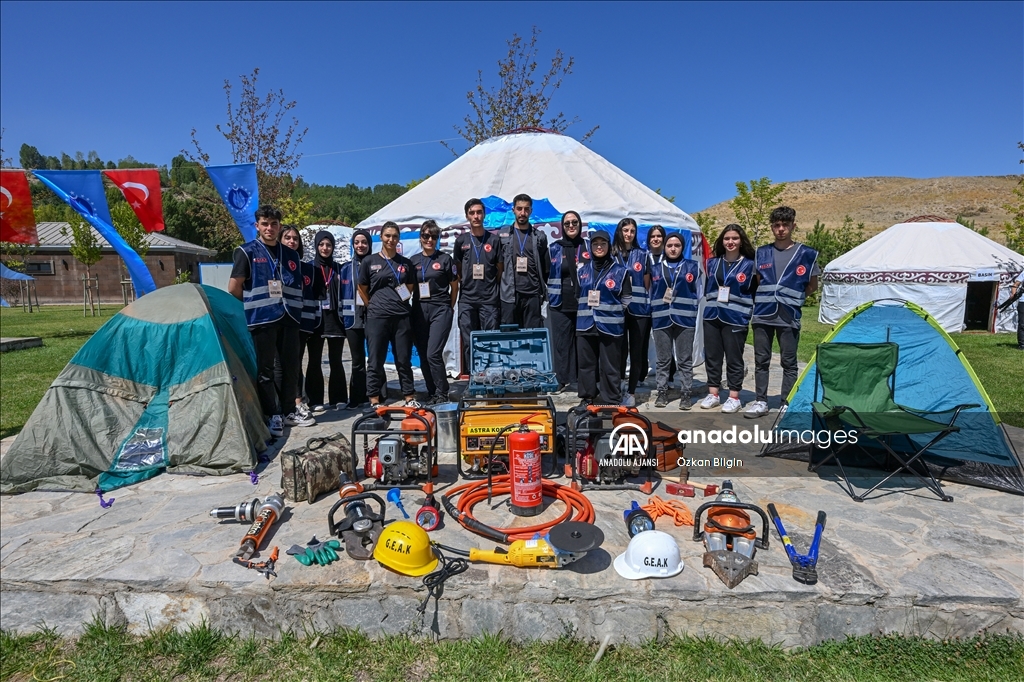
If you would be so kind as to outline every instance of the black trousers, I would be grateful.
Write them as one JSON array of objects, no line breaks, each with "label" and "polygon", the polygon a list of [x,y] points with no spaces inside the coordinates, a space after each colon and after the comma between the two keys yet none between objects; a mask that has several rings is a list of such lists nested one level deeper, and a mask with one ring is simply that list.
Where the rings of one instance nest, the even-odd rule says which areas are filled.
[{"label": "black trousers", "polygon": [[[268,418],[284,411],[291,412],[294,408],[298,390],[302,351],[298,327],[277,322],[249,328],[255,346],[257,369],[257,391],[263,413]],[[274,381],[276,361],[279,361],[281,369],[280,392]]]},{"label": "black trousers", "polygon": [[384,367],[389,343],[392,349],[401,390],[404,397],[414,395],[414,383],[411,364],[411,355],[414,338],[410,316],[406,315],[399,317],[378,318],[367,316],[365,323],[365,331],[369,349],[369,357],[367,377],[367,392],[370,397],[386,395],[387,380]]},{"label": "black trousers", "polygon": [[622,402],[621,379],[621,366],[623,351],[623,338],[599,333],[595,335],[577,335],[576,340],[579,366],[578,371],[578,396],[582,399],[598,402],[605,405],[618,405]]},{"label": "black trousers", "polygon": [[521,329],[544,328],[544,321],[541,313],[542,303],[542,296],[538,294],[527,295],[516,293],[514,303],[501,302],[501,324],[517,324]]},{"label": "black trousers", "polygon": [[570,384],[577,382],[578,372],[576,337],[576,329],[577,313],[575,308],[566,311],[548,306],[548,320],[551,337],[551,348],[554,370],[559,384]]},{"label": "black trousers", "polygon": [[498,330],[501,313],[499,304],[488,304],[463,301],[460,296],[459,304],[459,317],[458,321],[461,339],[461,374],[467,374],[471,372],[470,354],[471,344],[471,331]]},{"label": "black trousers", "polygon": [[449,392],[449,383],[443,354],[451,329],[454,313],[452,307],[446,303],[438,304],[425,304],[421,303],[413,308],[413,323],[416,347],[420,358],[420,364],[429,397],[439,395],[447,396]]},{"label": "black trousers", "polygon": [[346,339],[349,346],[351,361],[350,383],[348,392],[350,405],[358,405],[367,402],[366,340],[364,328],[351,328],[346,330]]},{"label": "black trousers", "polygon": [[327,343],[330,374],[328,388],[329,404],[348,403],[348,393],[345,370],[342,359],[345,337],[324,337],[320,330],[309,335],[306,343],[307,361],[305,376],[305,392],[310,405],[324,404],[324,381],[322,369],[322,355],[325,339]]},{"label": "black trousers", "polygon": [[[644,380],[649,372],[649,353],[652,319],[651,317],[639,317],[625,311],[626,341],[629,359],[628,393],[634,393],[638,384]],[[624,353],[620,363],[620,374],[625,374],[626,357]]]},{"label": "black trousers", "polygon": [[798,377],[797,349],[799,341],[800,332],[799,328],[758,324],[753,324],[755,365],[755,399],[766,402],[771,362],[773,339],[778,337],[783,374],[781,390],[782,403],[786,403],[788,396]]},{"label": "black trousers", "polygon": [[703,321],[704,336],[705,362],[709,388],[721,388],[723,356],[726,364],[728,387],[730,391],[741,391],[744,374],[743,352],[748,328],[727,324],[717,319]]}]

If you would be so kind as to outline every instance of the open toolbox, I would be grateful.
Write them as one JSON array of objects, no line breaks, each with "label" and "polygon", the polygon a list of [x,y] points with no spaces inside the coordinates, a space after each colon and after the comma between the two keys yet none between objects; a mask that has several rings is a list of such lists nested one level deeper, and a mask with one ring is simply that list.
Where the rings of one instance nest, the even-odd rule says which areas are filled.
[{"label": "open toolbox", "polygon": [[532,394],[557,391],[558,383],[553,369],[549,333],[546,328],[520,330],[516,325],[503,325],[499,331],[475,331],[471,333],[470,365],[471,370],[467,395],[475,397],[502,396],[509,394]]}]

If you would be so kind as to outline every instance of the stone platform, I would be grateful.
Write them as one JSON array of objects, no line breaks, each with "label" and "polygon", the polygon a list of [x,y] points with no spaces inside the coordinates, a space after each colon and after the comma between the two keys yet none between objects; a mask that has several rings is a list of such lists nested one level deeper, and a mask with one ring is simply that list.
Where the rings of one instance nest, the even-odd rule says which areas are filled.
[{"label": "stone platform", "polygon": [[17,350],[39,347],[43,347],[43,342],[41,337],[4,337],[0,339],[0,352],[7,352]]},{"label": "stone platform", "polygon": [[[708,484],[731,478],[741,499],[762,506],[774,501],[799,552],[807,549],[817,510],[828,512],[815,586],[798,584],[773,526],[768,549],[756,552],[761,571],[730,591],[701,562],[703,547],[692,540],[693,529],[663,520],[657,526],[677,538],[686,567],[679,576],[663,580],[630,581],[620,577],[610,564],[629,542],[621,513],[633,499],[645,504],[647,495],[625,491],[590,494],[606,543],[581,561],[559,571],[476,565],[448,581],[438,606],[431,602],[423,616],[416,609],[427,595],[420,579],[400,576],[373,562],[355,562],[346,556],[328,567],[305,567],[283,553],[288,546],[327,536],[327,512],[338,498],[330,494],[289,507],[265,545],[281,547],[277,578],[268,580],[229,561],[247,526],[209,518],[209,510],[280,490],[279,450],[298,446],[309,436],[349,431],[357,413],[329,411],[312,428],[292,429],[269,450],[274,459],[262,466],[255,486],[246,475],[199,477],[164,475],[108,495],[117,501],[104,510],[93,495],[37,492],[0,499],[0,610],[3,627],[26,632],[43,625],[74,634],[95,616],[108,623],[126,623],[133,632],[207,622],[224,631],[271,637],[288,630],[303,634],[340,627],[358,628],[372,635],[402,633],[464,639],[487,631],[518,639],[557,637],[566,633],[601,640],[638,642],[674,633],[760,639],[792,648],[847,635],[895,632],[940,638],[972,635],[984,630],[1024,632],[1024,498],[975,487],[946,484],[955,501],[947,504],[908,480],[893,480],[876,499],[855,503],[839,488],[832,470],[808,475],[805,463],[756,456],[756,448],[740,445],[690,446],[686,457],[744,460],[731,468],[691,468],[691,479]],[[676,428],[752,428],[754,420],[713,411],[680,412],[675,401],[665,410],[643,407],[643,412]],[[491,543],[446,520],[433,538],[454,547],[493,547]],[[493,512],[478,504],[477,515],[507,525],[513,521],[499,498]],[[454,457],[442,457],[440,488],[455,480]],[[405,492],[405,506],[411,513],[419,506],[421,495]],[[558,395],[556,401],[562,410],[576,402],[572,395]],[[1012,432],[1018,452],[1024,452],[1022,430]],[[862,485],[879,478],[875,472],[863,472]],[[761,429],[769,428],[774,415],[756,421]],[[552,503],[544,515],[561,513],[560,503]],[[685,499],[694,513],[703,499]],[[388,518],[401,517],[389,503]]]}]

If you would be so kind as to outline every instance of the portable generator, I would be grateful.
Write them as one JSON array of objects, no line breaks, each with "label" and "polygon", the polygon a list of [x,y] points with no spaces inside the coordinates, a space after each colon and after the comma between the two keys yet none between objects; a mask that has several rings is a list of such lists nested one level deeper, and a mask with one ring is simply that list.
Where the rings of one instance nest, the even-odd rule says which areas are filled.
[{"label": "portable generator", "polygon": [[[589,405],[576,407],[569,411],[567,419],[567,460],[564,474],[571,478],[575,490],[636,490],[649,494],[653,488],[652,474],[657,467],[657,459],[652,453],[652,423],[634,407]],[[626,479],[647,477],[643,483],[630,482]]]},{"label": "portable generator", "polygon": [[379,406],[372,412],[357,419],[352,427],[353,469],[357,466],[358,453],[362,452],[364,477],[376,482],[363,487],[368,490],[376,488],[390,488],[419,489],[437,475],[437,453],[438,449],[436,416],[432,409],[390,406]]},{"label": "portable generator", "polygon": [[556,411],[553,400],[548,396],[493,399],[483,398],[463,398],[459,404],[459,435],[457,449],[457,463],[460,476],[467,479],[485,479],[489,472],[496,475],[510,473],[509,455],[514,434],[508,431],[502,432],[510,425],[526,421],[525,428],[538,434],[539,442],[541,477],[554,478],[559,476],[555,441]]}]

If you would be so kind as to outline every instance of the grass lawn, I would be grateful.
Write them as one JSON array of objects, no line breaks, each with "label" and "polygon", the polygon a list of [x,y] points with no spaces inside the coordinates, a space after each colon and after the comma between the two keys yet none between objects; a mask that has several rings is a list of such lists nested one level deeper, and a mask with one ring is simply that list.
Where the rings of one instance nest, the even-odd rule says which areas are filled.
[{"label": "grass lawn", "polygon": [[0,337],[43,337],[43,347],[14,351],[0,354],[0,439],[19,432],[53,380],[87,339],[117,312],[122,306],[103,307],[102,317],[83,317],[81,307],[69,306],[45,306],[32,313],[23,312],[20,308],[0,308]]},{"label": "grass lawn", "polygon": [[[1024,427],[1024,353],[1016,349],[1016,337],[1012,334],[993,334],[972,332],[949,335],[970,363],[1004,422],[1019,427]],[[818,322],[818,306],[806,306],[803,310],[798,356],[800,362],[809,362],[817,346],[833,327]],[[753,332],[749,331],[746,343],[753,346]]]},{"label": "grass lawn", "polygon": [[1020,636],[1000,635],[942,642],[898,636],[859,637],[789,652],[757,642],[718,642],[708,639],[681,638],[639,646],[610,647],[597,665],[592,665],[598,646],[569,638],[547,643],[514,644],[494,635],[467,641],[433,643],[396,636],[373,640],[348,630],[300,639],[287,635],[276,641],[224,636],[203,625],[184,632],[160,631],[141,638],[129,635],[122,629],[92,625],[79,639],[63,639],[47,632],[17,637],[5,631],[0,638],[0,679],[71,680],[269,679],[283,680],[555,680],[783,680],[1007,680],[1024,678],[1024,641]]}]

